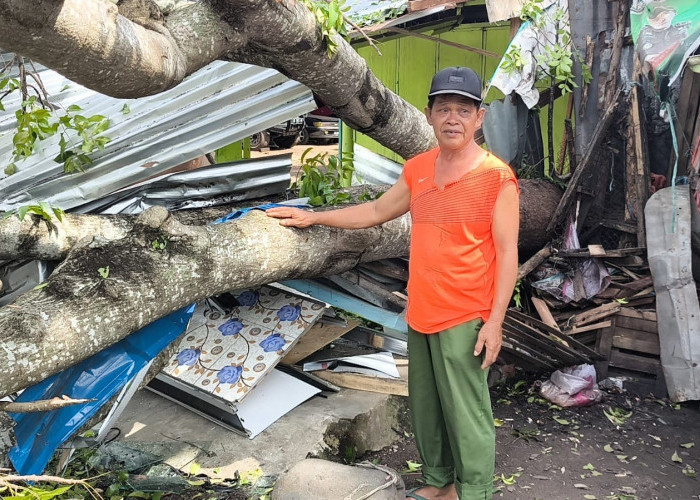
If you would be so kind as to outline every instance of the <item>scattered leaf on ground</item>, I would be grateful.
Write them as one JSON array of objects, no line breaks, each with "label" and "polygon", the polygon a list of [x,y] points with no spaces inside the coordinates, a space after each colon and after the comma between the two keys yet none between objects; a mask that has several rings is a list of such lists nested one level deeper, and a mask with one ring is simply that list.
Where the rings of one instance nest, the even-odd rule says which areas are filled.
[{"label": "scattered leaf on ground", "polygon": [[676,453],[678,452],[674,452],[671,458],[673,462],[681,463],[683,462],[682,458]]},{"label": "scattered leaf on ground", "polygon": [[570,423],[568,420],[564,419],[554,416],[553,419],[558,423],[562,425],[569,425]]},{"label": "scattered leaf on ground", "polygon": [[690,478],[695,478],[696,476],[696,472],[694,468],[689,465],[686,464],[683,470],[682,469],[683,474]]},{"label": "scattered leaf on ground", "polygon": [[504,425],[504,421],[500,419],[494,418],[496,419],[493,419],[495,428],[496,427],[500,427]]},{"label": "scattered leaf on ground", "polygon": [[607,453],[612,453],[613,451],[613,449],[611,445],[610,444],[606,444],[604,447],[604,451],[609,452]]},{"label": "scattered leaf on ground", "polygon": [[690,442],[686,443],[680,444],[681,447],[688,449],[693,447],[695,443],[693,442]]}]

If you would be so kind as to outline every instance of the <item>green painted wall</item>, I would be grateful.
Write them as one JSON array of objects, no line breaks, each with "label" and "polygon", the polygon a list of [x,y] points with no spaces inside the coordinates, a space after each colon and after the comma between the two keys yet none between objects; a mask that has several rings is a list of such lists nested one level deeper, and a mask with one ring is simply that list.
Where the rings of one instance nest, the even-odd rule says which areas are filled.
[{"label": "green painted wall", "polygon": [[[432,41],[409,36],[404,36],[378,43],[382,56],[368,45],[358,47],[357,51],[368,63],[369,67],[384,84],[419,109],[423,109],[427,102],[427,96],[432,76],[438,70],[451,66],[470,66],[478,72],[486,84],[491,77],[501,59],[482,55],[459,48]],[[506,23],[498,24],[481,24],[461,25],[449,31],[436,34],[428,30],[424,34],[460,44],[483,49],[502,55],[506,51],[509,41],[510,26]],[[354,142],[396,161],[403,161],[400,157],[368,137],[352,130],[345,126],[342,133],[352,135]],[[557,155],[563,134],[563,121],[566,109],[566,99],[560,99],[555,103],[554,134],[555,151]],[[491,88],[485,99],[487,102],[505,97],[498,89]],[[540,113],[543,133],[546,129],[546,106]],[[543,144],[546,150],[546,139]]]},{"label": "green painted wall", "polygon": [[222,163],[231,162],[244,159],[250,159],[250,138],[245,138],[244,140],[235,142],[229,145],[223,147],[216,150],[216,157],[217,163]]}]

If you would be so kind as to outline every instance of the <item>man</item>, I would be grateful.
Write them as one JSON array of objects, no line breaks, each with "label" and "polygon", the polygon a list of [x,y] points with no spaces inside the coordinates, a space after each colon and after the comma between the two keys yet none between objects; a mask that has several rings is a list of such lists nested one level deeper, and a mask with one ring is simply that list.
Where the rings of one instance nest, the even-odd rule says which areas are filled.
[{"label": "man", "polygon": [[519,212],[517,183],[509,167],[475,143],[474,135],[481,125],[485,110],[481,107],[481,84],[475,72],[468,68],[454,67],[439,71],[433,79],[425,114],[435,133],[439,147],[408,160],[398,181],[381,197],[373,202],[333,211],[313,212],[289,208],[269,209],[267,215],[280,218],[282,225],[302,228],[317,224],[350,229],[378,225],[410,211],[413,220],[410,253],[407,314],[409,362],[409,400],[416,442],[421,456],[426,486],[408,492],[407,499],[491,499],[495,452],[495,435],[487,382],[487,369],[496,359],[501,346],[501,327],[516,279]]}]

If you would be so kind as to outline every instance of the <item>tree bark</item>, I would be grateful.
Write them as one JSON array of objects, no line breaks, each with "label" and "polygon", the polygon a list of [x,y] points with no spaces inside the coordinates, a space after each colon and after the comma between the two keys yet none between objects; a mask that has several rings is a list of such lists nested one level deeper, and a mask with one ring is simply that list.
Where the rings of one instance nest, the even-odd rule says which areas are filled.
[{"label": "tree bark", "polygon": [[[286,279],[334,274],[347,270],[362,262],[404,255],[408,247],[410,223],[407,215],[376,228],[348,231],[319,227],[300,230],[286,228],[263,213],[254,211],[237,221],[219,225],[198,227],[181,225],[163,209],[150,209],[139,216],[129,237],[111,241],[93,239],[74,248],[41,289],[32,290],[0,310],[0,331],[4,332],[0,345],[0,394],[4,396],[48,377],[103,349],[158,318],[198,300],[233,289],[249,287]],[[151,242],[159,238],[168,241],[165,250],[154,249]]]},{"label": "tree bark", "polygon": [[152,0],[121,1],[119,7],[105,0],[35,0],[29,9],[23,0],[0,0],[0,47],[29,57],[89,88],[112,96],[135,98],[161,92],[178,84],[188,75],[216,59],[239,61],[274,68],[287,76],[308,86],[350,126],[366,134],[407,159],[436,145],[434,136],[422,113],[389,90],[374,76],[363,59],[339,35],[333,38],[339,49],[333,57],[328,57],[326,44],[311,12],[301,3],[290,0],[205,0],[198,2],[181,2],[176,9],[163,14]]},{"label": "tree bark", "polygon": [[[138,216],[71,216],[65,220],[76,232],[52,249],[51,235],[45,232],[35,245],[45,255],[62,256],[68,239],[77,242],[43,287],[28,292],[0,311],[0,397],[36,383],[96,353],[155,320],[198,300],[225,292],[287,279],[326,276],[344,272],[363,262],[407,255],[411,223],[407,215],[376,228],[361,230],[342,230],[318,226],[302,230],[285,228],[259,210],[226,224],[187,226],[161,208],[152,208]],[[556,207],[561,191],[551,183],[541,187],[538,181],[522,180],[521,212],[534,204],[547,215]],[[547,242],[546,236],[537,242],[531,236],[549,219],[522,217],[521,222],[521,240],[538,249]],[[22,224],[39,230],[46,225],[42,221],[30,222],[28,218]],[[164,251],[154,248],[153,241],[166,242]],[[4,232],[1,224],[16,224],[9,219],[0,223],[0,235]],[[90,219],[91,224],[79,224],[82,218]],[[127,231],[126,237],[109,238]],[[112,232],[96,233],[100,227]],[[98,224],[103,217],[108,223]]]}]

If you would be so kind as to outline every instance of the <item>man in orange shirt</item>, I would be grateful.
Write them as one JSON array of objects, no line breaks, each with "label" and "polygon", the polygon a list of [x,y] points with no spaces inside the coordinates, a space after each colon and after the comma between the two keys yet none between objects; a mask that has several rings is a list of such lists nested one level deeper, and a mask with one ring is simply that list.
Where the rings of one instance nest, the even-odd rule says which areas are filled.
[{"label": "man in orange shirt", "polygon": [[501,348],[502,324],[514,288],[517,272],[517,247],[519,220],[519,194],[516,180],[508,166],[475,143],[474,134],[480,128],[485,111],[481,106],[481,84],[475,72],[468,68],[454,67],[439,71],[433,79],[425,113],[438,141],[439,147],[408,160],[398,181],[380,198],[372,202],[332,211],[312,212],[291,208],[276,208],[266,211],[269,216],[280,218],[281,225],[302,228],[316,224],[349,229],[373,227],[411,211],[412,227],[407,309],[409,364],[409,400],[416,443],[421,455],[426,486],[408,492],[407,499],[491,499],[495,452],[495,435],[487,382],[488,367],[495,361]]}]

